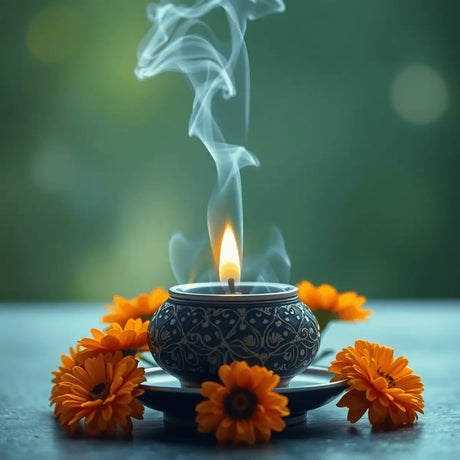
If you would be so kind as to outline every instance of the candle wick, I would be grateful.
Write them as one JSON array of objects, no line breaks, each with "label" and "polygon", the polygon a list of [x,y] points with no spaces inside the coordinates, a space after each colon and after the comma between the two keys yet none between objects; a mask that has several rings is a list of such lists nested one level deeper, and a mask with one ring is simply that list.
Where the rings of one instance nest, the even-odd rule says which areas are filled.
[{"label": "candle wick", "polygon": [[231,294],[235,294],[235,282],[234,278],[230,278],[228,279],[228,283],[229,293]]}]

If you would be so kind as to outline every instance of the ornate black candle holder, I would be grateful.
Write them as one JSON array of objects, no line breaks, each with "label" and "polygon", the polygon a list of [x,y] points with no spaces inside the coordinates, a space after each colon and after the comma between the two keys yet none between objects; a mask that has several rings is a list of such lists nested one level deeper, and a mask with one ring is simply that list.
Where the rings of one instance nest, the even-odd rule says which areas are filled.
[{"label": "ornate black candle holder", "polygon": [[274,371],[281,379],[280,386],[286,386],[291,378],[303,371],[313,360],[318,350],[320,337],[318,324],[311,310],[298,299],[296,286],[273,283],[243,282],[237,285],[237,293],[229,294],[224,284],[215,282],[178,285],[169,289],[170,298],[157,310],[150,324],[148,334],[150,350],[157,363],[166,371],[179,379],[183,387],[198,386],[205,380],[218,381],[218,367],[236,360],[244,360],[250,365],[258,364]]}]

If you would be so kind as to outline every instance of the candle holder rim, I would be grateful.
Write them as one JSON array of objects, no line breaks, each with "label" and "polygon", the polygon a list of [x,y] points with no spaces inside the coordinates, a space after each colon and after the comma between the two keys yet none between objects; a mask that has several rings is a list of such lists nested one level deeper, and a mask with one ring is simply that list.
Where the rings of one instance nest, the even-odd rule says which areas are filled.
[{"label": "candle holder rim", "polygon": [[[269,292],[259,292],[253,293],[249,292],[230,294],[225,291],[226,284],[222,282],[213,282],[191,283],[181,284],[173,286],[168,289],[170,296],[178,299],[191,300],[225,302],[232,302],[236,303],[241,302],[258,302],[266,300],[288,299],[297,296],[299,290],[296,286],[288,284],[271,282],[252,282],[244,281],[238,283],[236,287],[237,289],[263,288],[268,286],[273,291]],[[208,288],[217,288],[222,289],[222,293],[213,293],[201,292]]]}]

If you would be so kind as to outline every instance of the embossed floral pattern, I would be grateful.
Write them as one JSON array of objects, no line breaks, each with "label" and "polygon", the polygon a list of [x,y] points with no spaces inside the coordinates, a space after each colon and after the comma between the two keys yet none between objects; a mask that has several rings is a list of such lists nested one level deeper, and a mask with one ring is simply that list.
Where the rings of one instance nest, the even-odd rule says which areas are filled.
[{"label": "embossed floral pattern", "polygon": [[319,343],[319,335],[317,323],[312,313],[300,302],[283,305],[277,304],[265,306],[239,307],[228,308],[208,306],[185,305],[168,301],[160,309],[154,317],[149,328],[150,341],[152,353],[159,364],[173,374],[194,380],[208,378],[217,373],[219,365],[237,360],[245,360],[249,363],[263,365],[275,371],[284,379],[291,377],[310,363],[316,354]]}]

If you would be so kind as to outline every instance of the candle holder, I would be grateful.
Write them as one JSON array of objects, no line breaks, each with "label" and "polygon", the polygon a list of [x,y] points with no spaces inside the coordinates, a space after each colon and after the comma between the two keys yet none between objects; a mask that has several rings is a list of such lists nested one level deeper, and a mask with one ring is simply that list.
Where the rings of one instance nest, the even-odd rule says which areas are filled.
[{"label": "candle holder", "polygon": [[320,338],[318,323],[310,309],[299,300],[296,286],[274,283],[244,282],[237,284],[237,292],[229,295],[224,284],[216,282],[178,285],[169,289],[170,297],[158,310],[150,323],[148,333],[149,347],[154,358],[161,368],[180,380],[182,387],[196,387],[206,380],[218,381],[218,370],[221,365],[243,360],[249,364],[265,366],[280,376],[280,386],[286,386],[293,377],[305,370],[313,360],[318,350]]}]

